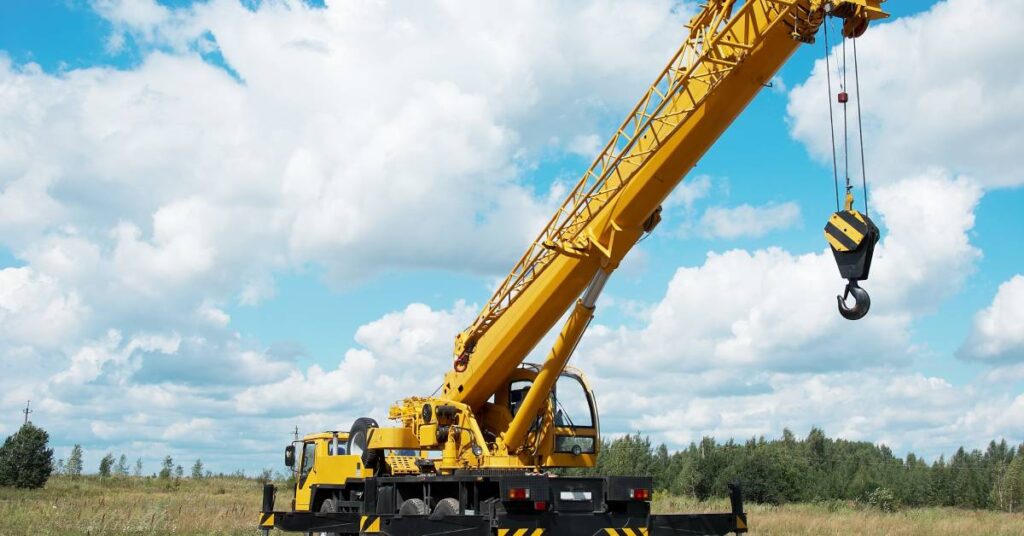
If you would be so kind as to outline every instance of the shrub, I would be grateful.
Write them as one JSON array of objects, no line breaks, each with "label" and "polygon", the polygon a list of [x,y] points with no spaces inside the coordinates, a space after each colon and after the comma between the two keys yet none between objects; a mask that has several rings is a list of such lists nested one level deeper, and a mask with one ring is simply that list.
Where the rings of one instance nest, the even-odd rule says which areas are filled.
[{"label": "shrub", "polygon": [[26,423],[13,435],[8,437],[0,449],[0,485],[32,489],[44,486],[53,469],[53,450],[48,448],[48,433],[31,423]]}]

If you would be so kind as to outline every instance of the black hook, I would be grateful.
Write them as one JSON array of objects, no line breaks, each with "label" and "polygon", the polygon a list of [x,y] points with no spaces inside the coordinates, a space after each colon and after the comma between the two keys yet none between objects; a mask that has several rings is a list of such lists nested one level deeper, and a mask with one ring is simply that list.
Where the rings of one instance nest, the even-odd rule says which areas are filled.
[{"label": "black hook", "polygon": [[[869,312],[871,301],[867,291],[860,287],[856,280],[850,279],[847,284],[843,296],[837,296],[838,308],[841,315],[848,320],[857,320],[862,318]],[[847,297],[852,294],[855,302],[852,308],[848,307],[845,301]]]}]

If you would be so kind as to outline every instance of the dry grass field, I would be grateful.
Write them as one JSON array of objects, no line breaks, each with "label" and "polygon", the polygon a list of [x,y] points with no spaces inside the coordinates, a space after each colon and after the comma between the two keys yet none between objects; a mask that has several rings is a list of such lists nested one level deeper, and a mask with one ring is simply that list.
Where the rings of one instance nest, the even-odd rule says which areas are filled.
[{"label": "dry grass field", "polygon": [[[260,488],[255,481],[236,479],[182,480],[178,482],[153,479],[80,479],[54,478],[43,490],[31,491],[0,489],[0,536],[123,535],[256,535],[254,528],[260,501]],[[748,506],[752,535],[879,535],[901,536],[984,535],[1024,535],[1024,515],[939,508],[912,509],[893,513],[886,513],[853,504],[830,503],[788,505],[780,507],[754,505]],[[727,501],[704,503],[678,497],[658,497],[654,508],[659,512],[727,511]],[[280,492],[277,504],[287,504],[291,497],[287,492]]]}]

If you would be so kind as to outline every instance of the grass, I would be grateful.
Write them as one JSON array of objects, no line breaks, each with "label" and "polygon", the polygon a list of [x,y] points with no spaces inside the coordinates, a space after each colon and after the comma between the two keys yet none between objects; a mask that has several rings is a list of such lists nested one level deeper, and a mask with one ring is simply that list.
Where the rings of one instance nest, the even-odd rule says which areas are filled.
[{"label": "grass", "polygon": [[[768,536],[787,535],[944,536],[976,535],[995,536],[1013,536],[1024,535],[1024,515],[988,511],[933,507],[908,509],[887,513],[856,502],[830,501],[825,503],[784,505],[780,506],[749,504],[745,506],[750,524],[750,534]],[[703,502],[690,498],[655,495],[654,508],[656,513],[729,511],[728,500]]]},{"label": "grass", "polygon": [[[234,478],[215,478],[198,481],[185,479],[178,481],[147,478],[105,479],[86,477],[76,479],[58,477],[51,480],[43,490],[28,491],[0,488],[0,536],[129,535],[254,535],[262,489],[256,481]],[[942,508],[908,509],[893,513],[885,513],[859,504],[835,501],[821,504],[799,504],[779,506],[747,505],[752,535],[841,535],[932,536],[977,534],[997,536],[1024,535],[1024,515]],[[691,498],[666,496],[656,495],[654,508],[657,513],[728,511],[728,501],[701,502]],[[281,490],[277,499],[279,508],[292,500],[289,492]]]},{"label": "grass", "polygon": [[[45,488],[31,491],[0,488],[0,536],[125,535],[254,535],[261,501],[261,487],[256,481],[238,478],[213,478],[200,481],[146,478],[107,478],[84,477],[76,479],[57,477],[50,480]],[[278,493],[278,504],[288,504],[292,496],[286,492]]]}]

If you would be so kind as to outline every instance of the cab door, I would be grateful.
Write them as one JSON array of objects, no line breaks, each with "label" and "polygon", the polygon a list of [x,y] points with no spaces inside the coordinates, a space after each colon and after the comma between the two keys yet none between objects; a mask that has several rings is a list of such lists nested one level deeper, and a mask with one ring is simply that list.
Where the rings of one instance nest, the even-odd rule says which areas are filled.
[{"label": "cab door", "polygon": [[295,510],[302,511],[307,511],[310,509],[311,495],[311,486],[315,479],[311,479],[310,476],[314,471],[314,465],[316,457],[316,442],[308,441],[303,443],[297,476],[295,500]]}]

